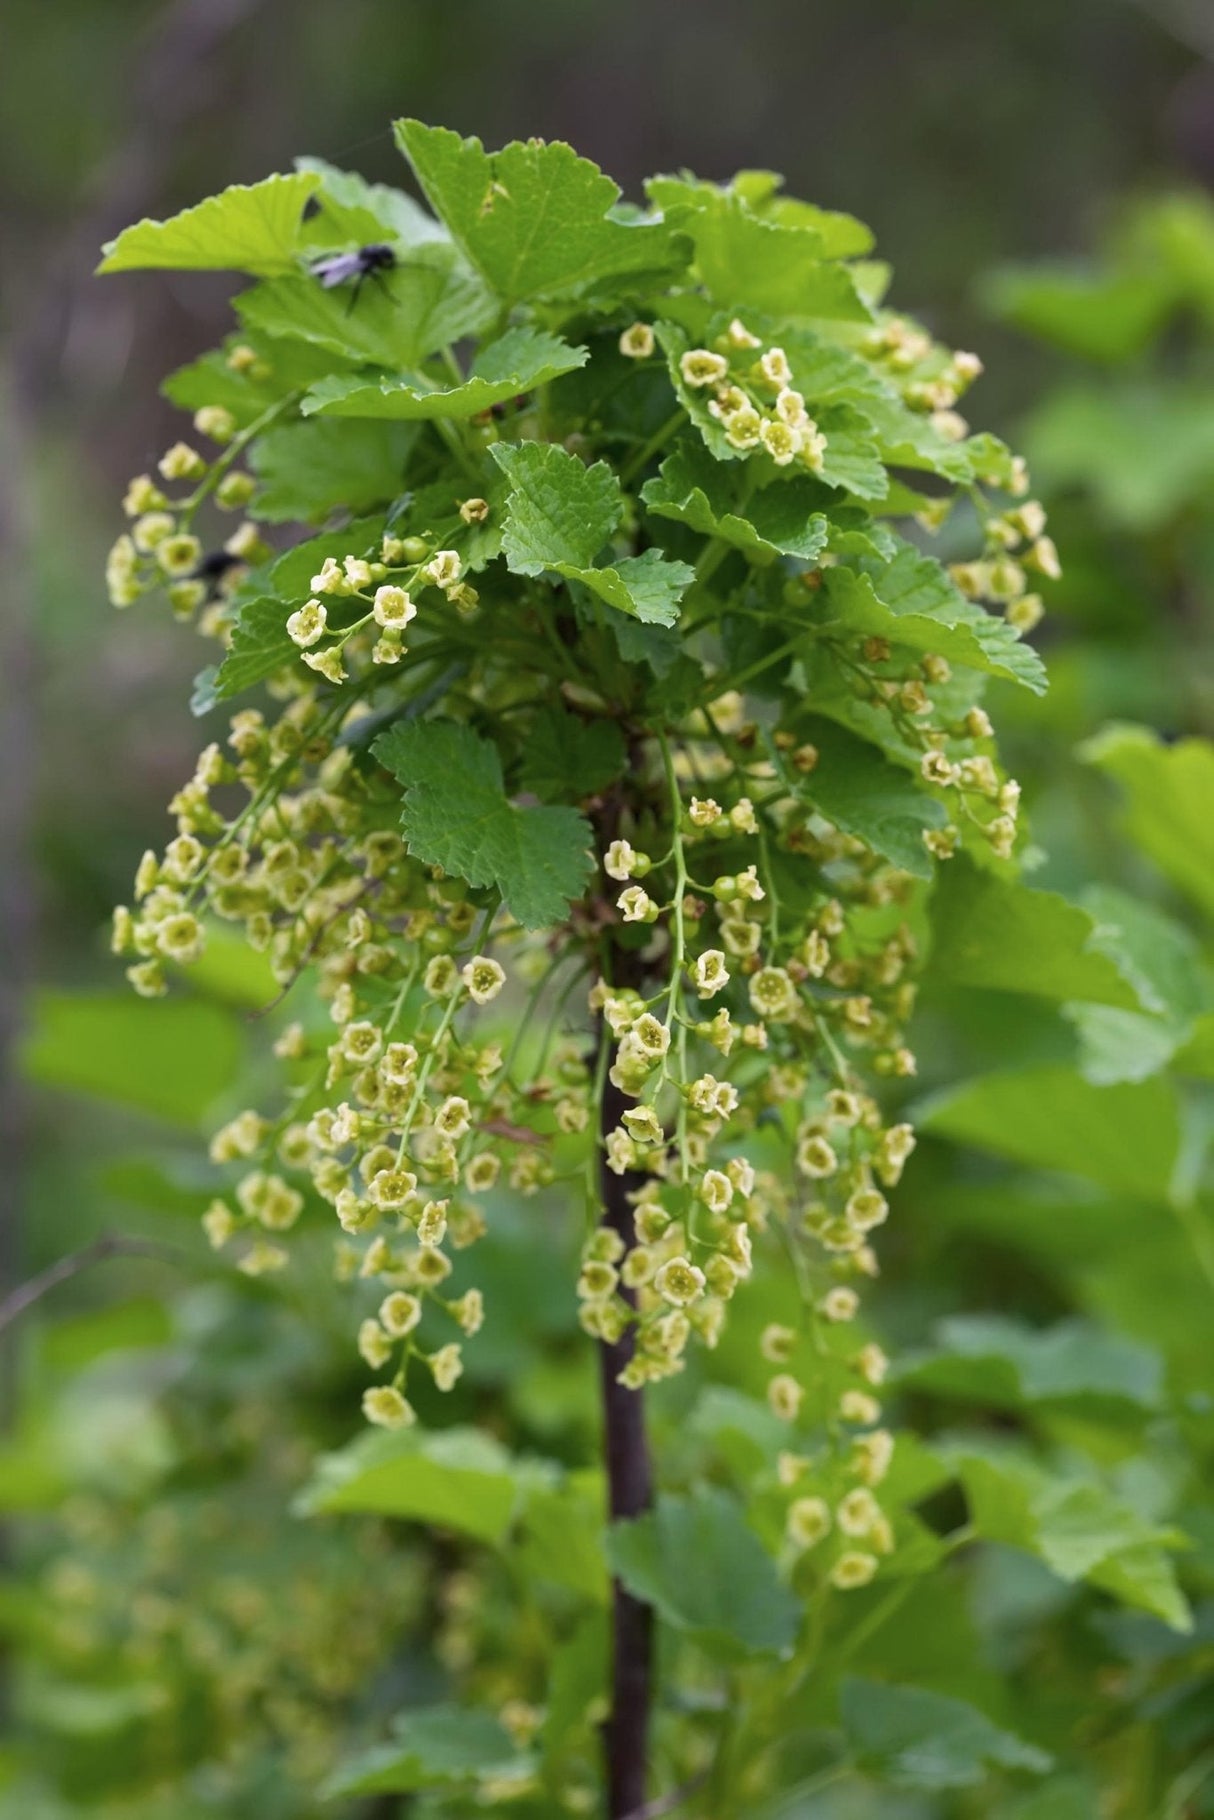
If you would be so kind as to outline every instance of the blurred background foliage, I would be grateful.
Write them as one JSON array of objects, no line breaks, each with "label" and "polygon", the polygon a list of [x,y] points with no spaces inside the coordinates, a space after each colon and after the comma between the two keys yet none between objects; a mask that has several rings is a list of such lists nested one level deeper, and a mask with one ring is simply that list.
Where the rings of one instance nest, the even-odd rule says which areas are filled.
[{"label": "blurred background foliage", "polygon": [[[1050,988],[1049,955],[1075,937],[1047,915],[994,955],[965,949],[968,879],[944,887],[918,1034],[926,1131],[890,1225],[876,1326],[895,1352],[905,1520],[922,1572],[849,1603],[849,1670],[973,1702],[1005,1732],[938,1750],[936,1778],[908,1772],[891,1741],[851,1739],[871,1779],[817,1787],[838,1724],[835,1686],[799,1691],[775,1732],[784,1788],[763,1819],[997,1815],[1012,1820],[1214,1814],[1214,1374],[1209,1341],[1214,1252],[1207,1174],[1214,1036],[1207,965],[1214,940],[1214,15],[1201,0],[825,0],[674,7],[433,0],[178,0],[178,4],[10,0],[0,80],[0,224],[6,324],[0,505],[7,582],[0,635],[0,1032],[24,1064],[0,1076],[7,1286],[112,1231],[148,1246],[79,1274],[0,1335],[5,1357],[2,1814],[297,1818],[322,1812],[317,1785],[402,1708],[460,1697],[548,1709],[534,1746],[528,1722],[414,1736],[418,1816],[466,1813],[466,1773],[509,1784],[529,1746],[552,1784],[576,1789],[589,1773],[603,1618],[592,1362],[575,1336],[561,1209],[502,1199],[482,1263],[494,1315],[448,1408],[458,1426],[393,1477],[365,1441],[346,1446],[358,1373],[324,1255],[274,1285],[235,1279],[206,1256],[196,1225],[212,1184],[201,1132],[256,1097],[272,1021],[249,1017],[274,995],[255,959],[216,942],[190,993],[157,1007],[127,999],[105,950],[104,923],[201,742],[182,707],[198,657],[185,630],[105,608],[99,574],[125,480],[173,438],[159,379],[227,328],[226,283],[189,275],[91,283],[97,245],[119,226],[312,154],[399,181],[386,121],[407,112],[500,141],[533,133],[569,138],[633,192],[646,172],[685,165],[718,179],[745,164],[783,169],[793,191],[868,219],[897,274],[895,298],[988,364],[974,416],[1026,448],[1066,566],[1040,637],[1053,677],[1045,702],[990,701],[1030,807],[1041,884],[1084,903],[1140,1008],[1069,1001]],[[783,1292],[777,1271],[750,1289],[721,1352],[655,1400],[670,1484],[732,1484],[763,1534],[763,1478],[774,1451],[754,1339]],[[1097,1509],[1052,1519],[1021,1473],[1027,1459],[1086,1485]],[[679,1628],[704,1697],[683,1722],[711,1734],[724,1681],[685,1613]],[[968,1511],[996,1539],[945,1562],[933,1538]],[[369,1793],[339,1810],[395,1816],[398,1797]],[[1019,1736],[1054,1757],[1051,1775],[1012,1749]]]}]

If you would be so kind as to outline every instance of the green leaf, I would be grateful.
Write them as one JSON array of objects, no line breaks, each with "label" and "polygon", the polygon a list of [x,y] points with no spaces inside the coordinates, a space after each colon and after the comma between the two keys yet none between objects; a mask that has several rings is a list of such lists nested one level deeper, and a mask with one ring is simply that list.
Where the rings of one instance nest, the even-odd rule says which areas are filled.
[{"label": "green leaf", "polygon": [[1177,1630],[1190,1628],[1189,1607],[1176,1582],[1174,1568],[1166,1550],[1182,1540],[1174,1531],[1151,1524],[1097,1483],[1087,1480],[1053,1478],[1027,1460],[963,1452],[956,1461],[976,1529],[984,1538],[1019,1547],[1037,1556],[1060,1578],[1070,1582],[1084,1580],[1133,1606],[1150,1611]]},{"label": "green leaf", "polygon": [[528,1577],[559,1585],[600,1606],[607,1603],[609,1588],[605,1556],[604,1496],[600,1474],[586,1474],[587,1485],[570,1481],[537,1490],[528,1495],[515,1557]]},{"label": "green leaf", "polygon": [[1182,1073],[1189,1074],[1204,1079],[1214,1079],[1214,1014],[1206,1014],[1195,1020],[1190,1037],[1181,1047],[1175,1057],[1177,1069]]},{"label": "green leaf", "polygon": [[1107,953],[1136,991],[1144,1010],[1136,1012],[1097,1005],[1073,1004],[1064,1008],[1080,1039],[1081,1069],[1087,1079],[1097,1084],[1141,1080],[1165,1067],[1192,1035],[1211,994],[1196,944],[1188,931],[1153,906],[1111,887],[1095,886],[1084,892],[1083,905],[1096,921],[1091,945]]},{"label": "green leaf", "polygon": [[301,241],[302,216],[307,200],[319,189],[319,176],[309,171],[287,175],[273,175],[252,186],[234,185],[165,221],[143,220],[129,227],[103,248],[105,256],[97,271],[104,273],[141,269],[191,269],[240,270],[263,276],[294,270]]},{"label": "green leaf", "polygon": [[795,1640],[801,1615],[799,1602],[778,1576],[774,1562],[745,1521],[737,1501],[716,1488],[703,1487],[690,1497],[660,1497],[654,1510],[637,1519],[614,1524],[608,1534],[608,1559],[613,1571],[633,1595],[653,1605],[664,1622],[693,1636],[702,1647],[727,1657],[758,1654],[788,1654]]},{"label": "green leaf", "polygon": [[1054,1779],[1008,1807],[999,1807],[996,1820],[1091,1820],[1094,1813],[1098,1811],[1099,1799],[1094,1786],[1085,1778],[1068,1776]]},{"label": "green leaf", "polygon": [[882,461],[879,447],[870,432],[866,417],[851,405],[839,404],[819,410],[816,420],[826,439],[820,472],[821,478],[828,485],[840,488],[869,503],[885,501],[890,491],[890,480]]},{"label": "green leaf", "polygon": [[1041,1067],[1018,1072],[989,1075],[939,1095],[920,1108],[919,1121],[925,1130],[960,1143],[1043,1168],[1076,1174],[1110,1189],[1157,1203],[1167,1199],[1179,1150],[1180,1126],[1176,1092],[1159,1076],[1139,1083],[1094,1086],[1066,1067]]},{"label": "green leaf", "polygon": [[401,1716],[394,1725],[400,1741],[367,1750],[341,1763],[324,1784],[320,1794],[326,1799],[408,1791],[471,1782],[483,1776],[508,1776],[519,1767],[519,1754],[497,1718],[482,1709],[440,1705],[414,1710]]},{"label": "green leaf", "polygon": [[1214,479],[1214,390],[1188,377],[1170,382],[1162,378],[1089,387],[1074,386],[1053,392],[1034,414],[1026,430],[1026,444],[1036,481],[1051,495],[1082,488],[1111,526],[1140,536],[1163,527],[1190,506],[1202,504]]},{"label": "green leaf", "polygon": [[1081,756],[1121,784],[1125,794],[1124,830],[1172,882],[1209,916],[1214,916],[1214,819],[1209,811],[1214,798],[1214,742],[1193,738],[1167,745],[1148,729],[1116,724],[1099,733],[1081,748]]},{"label": "green leaf", "polygon": [[824,623],[844,627],[850,632],[887,637],[892,643],[942,655],[951,662],[1016,681],[1040,695],[1046,687],[1045,669],[1035,650],[1023,643],[1007,621],[989,614],[961,594],[935,559],[920,554],[907,544],[886,568],[869,573],[840,565],[826,570],[819,598],[824,606]]},{"label": "green leaf", "polygon": [[683,561],[669,560],[652,547],[638,555],[621,558],[609,567],[580,569],[564,564],[554,564],[555,571],[570,580],[582,584],[618,611],[632,616],[643,624],[669,628],[677,622],[679,601],[694,579],[695,570]]},{"label": "green leaf", "polygon": [[[392,516],[392,529],[399,534],[421,535],[432,541],[435,547],[457,549],[467,571],[480,571],[500,553],[506,489],[503,478],[492,462],[485,460],[464,474],[450,475],[402,499]],[[472,496],[483,497],[490,509],[484,520],[468,523],[460,516],[461,501]]]},{"label": "green leaf", "polygon": [[157,1680],[123,1680],[114,1685],[102,1686],[52,1677],[44,1681],[39,1691],[40,1718],[43,1726],[64,1740],[105,1740],[111,1749],[122,1747],[117,1734],[127,1732],[140,1721],[150,1721],[164,1712],[164,1688]]},{"label": "green leaf", "polygon": [[929,416],[911,410],[897,397],[867,392],[857,403],[858,411],[875,437],[882,461],[893,466],[932,472],[952,481],[964,483],[985,470],[975,459],[977,454],[986,452],[986,443],[979,443],[977,452],[968,443],[950,440],[934,427]]},{"label": "green leaf", "polygon": [[352,308],[348,287],[326,288],[311,275],[285,278],[255,287],[234,300],[242,323],[270,338],[300,341],[323,348],[343,362],[372,365],[391,370],[413,369],[435,351],[485,329],[495,316],[494,302],[477,276],[468,270],[452,246],[439,243],[418,248],[375,281],[364,284]]},{"label": "green leaf", "polygon": [[420,386],[409,376],[384,375],[372,381],[357,375],[334,375],[314,385],[300,406],[303,414],[322,413],[330,416],[404,419],[463,418],[478,414],[583,365],[589,356],[586,347],[571,347],[558,337],[535,329],[514,328],[482,349],[474,360],[468,380],[452,387]]},{"label": "green leaf", "polygon": [[20,1054],[24,1073],[42,1085],[88,1094],[145,1111],[194,1129],[233,1082],[240,1059],[241,1039],[235,1020],[216,1005],[178,997],[157,1004],[122,994],[78,994],[45,991],[35,998],[29,1032]]},{"label": "green leaf", "polygon": [[541,707],[528,727],[519,785],[547,802],[567,800],[576,802],[603,789],[621,775],[625,761],[625,747],[622,734],[614,722],[602,720],[585,721],[560,705]]},{"label": "green leaf", "polygon": [[757,310],[776,318],[821,318],[865,322],[872,314],[861,298],[848,268],[824,257],[825,240],[816,227],[783,225],[757,217],[739,197],[718,193],[693,214],[675,216],[675,224],[688,230],[695,244],[696,261],[706,287],[721,305],[734,309]]},{"label": "green leaf", "polygon": [[1181,1046],[1187,1029],[1151,1015],[1092,1004],[1078,1003],[1063,1007],[1064,1014],[1075,1029],[1079,1045],[1079,1067],[1085,1079],[1096,1085],[1141,1081],[1167,1067]]},{"label": "green leaf", "polygon": [[675,623],[679,599],[695,575],[686,563],[668,560],[653,548],[599,569],[593,563],[618,524],[623,504],[618,479],[604,461],[588,467],[559,445],[535,442],[492,445],[490,452],[507,476],[510,488],[502,546],[511,571],[532,577],[548,571],[584,585],[610,605],[646,623],[669,626]]},{"label": "green leaf", "polygon": [[843,1728],[859,1769],[898,1786],[922,1789],[943,1789],[976,1786],[997,1770],[1020,1770],[1043,1775],[1052,1765],[1051,1756],[996,1725],[970,1703],[921,1688],[848,1678],[843,1683],[840,1699]]},{"label": "green leaf", "polygon": [[300,650],[286,633],[285,626],[290,609],[277,596],[262,596],[243,606],[233,629],[231,643],[212,680],[208,707],[219,701],[228,699],[265,680],[284,666],[299,660]]},{"label": "green leaf", "polygon": [[724,468],[701,446],[689,442],[682,445],[663,462],[659,473],[644,485],[641,496],[650,513],[686,524],[704,536],[719,538],[744,552],[769,561],[785,554],[810,562],[815,561],[825,548],[831,525],[819,508],[823,495],[821,487],[807,475],[778,481],[740,500],[730,470]]},{"label": "green leaf", "polygon": [[1197,944],[1188,930],[1151,904],[1109,885],[1092,885],[1082,893],[1082,905],[1096,923],[1091,945],[1109,956],[1136,991],[1142,1006],[1151,1011],[1184,1019],[1195,1016],[1209,1004],[1209,985]]},{"label": "green leaf", "polygon": [[551,1772],[551,1767],[596,1735],[611,1655],[606,1613],[594,1609],[583,1616],[567,1640],[559,1644],[552,1654],[542,1740],[546,1768]]},{"label": "green leaf", "polygon": [[665,356],[670,380],[679,402],[711,452],[718,462],[742,462],[747,455],[730,443],[722,426],[709,412],[710,394],[703,388],[688,386],[682,376],[681,359],[696,343],[681,323],[673,320],[658,320],[653,325],[657,341]]},{"label": "green leaf", "polygon": [[790,791],[822,814],[844,832],[862,838],[891,863],[919,878],[931,878],[933,867],[922,838],[926,829],[943,827],[948,820],[946,809],[920,785],[914,774],[886,759],[879,749],[835,723],[816,715],[798,720],[797,737],[815,748],[819,757],[811,772],[802,774],[789,767],[773,745],[768,749]]},{"label": "green leaf", "polygon": [[[162,394],[178,407],[191,413],[205,406],[218,405],[228,410],[239,428],[248,428],[269,409],[333,370],[334,360],[327,351],[303,341],[283,342],[253,333],[232,335],[222,345],[172,373],[161,386]],[[232,368],[228,359],[236,346],[250,346],[258,358],[252,367]]]},{"label": "green leaf", "polygon": [[723,186],[687,175],[676,177],[660,175],[647,179],[644,187],[649,200],[669,216],[695,209],[709,210],[731,200],[745,205],[754,217],[777,225],[814,231],[821,256],[832,259],[848,258],[871,251],[875,241],[870,229],[853,216],[779,194],[785,180],[777,173],[764,170],[744,170],[737,173],[729,185]]},{"label": "green leaf", "polygon": [[338,561],[348,553],[370,558],[379,554],[379,546],[384,528],[384,514],[378,513],[356,520],[334,531],[322,532],[292,547],[270,562],[268,567],[255,572],[244,585],[253,599],[262,593],[272,593],[289,606],[297,603],[309,593],[312,575],[320,569],[325,558],[331,556]]},{"label": "green leaf", "polygon": [[410,119],[396,122],[396,137],[433,209],[450,229],[453,238],[502,299],[512,303],[533,297],[563,294],[608,276],[651,270],[670,259],[671,236],[664,224],[627,223],[607,215],[619,197],[619,188],[592,163],[561,142],[512,142],[495,155],[486,152],[480,140]]},{"label": "green leaf", "polygon": [[295,1507],[304,1516],[330,1512],[372,1512],[453,1530],[490,1544],[500,1544],[514,1519],[524,1478],[518,1463],[491,1437],[479,1429],[454,1428],[431,1432],[417,1430],[362,1434],[340,1451],[320,1458]]},{"label": "green leaf", "polygon": [[589,569],[617,526],[623,507],[620,485],[612,469],[603,460],[588,466],[558,444],[531,442],[493,444],[490,452],[509,481],[508,521],[502,545],[512,572],[535,576],[559,562],[579,571]]},{"label": "green leaf", "polygon": [[40,1356],[48,1368],[57,1373],[75,1374],[109,1353],[170,1346],[175,1337],[173,1320],[165,1302],[148,1297],[119,1301],[108,1306],[62,1318],[40,1335]]},{"label": "green leaf", "polygon": [[403,248],[449,240],[445,229],[405,192],[384,184],[371,184],[356,173],[344,171],[317,157],[301,156],[295,160],[296,169],[317,174],[322,184],[315,197],[321,208],[318,218],[306,224],[313,244],[327,248],[358,245],[376,241],[393,241]]},{"label": "green leaf", "polygon": [[24,1432],[0,1440],[0,1513],[30,1513],[54,1510],[73,1487],[72,1477],[48,1423],[26,1419]]},{"label": "green leaf", "polygon": [[250,451],[250,465],[260,481],[255,507],[257,518],[270,522],[318,520],[339,506],[359,514],[393,499],[403,490],[406,466],[416,440],[416,429],[406,425],[316,420],[273,428],[259,436]]},{"label": "green leaf", "polygon": [[[841,488],[871,502],[886,498],[890,485],[866,419],[851,401],[862,387],[880,384],[866,364],[806,333],[794,332],[785,338],[793,376],[827,439],[820,479],[829,486]],[[780,472],[763,456],[736,449],[709,410],[710,394],[703,388],[688,386],[681,375],[681,358],[694,344],[685,327],[672,319],[655,322],[655,333],[666,358],[670,379],[679,401],[717,462],[748,462],[776,477]],[[698,325],[710,334],[711,323]]]},{"label": "green leaf", "polygon": [[764,1468],[773,1466],[787,1439],[787,1427],[765,1402],[727,1385],[711,1384],[701,1392],[692,1409],[686,1425],[687,1432],[710,1441],[714,1452],[739,1479],[747,1479]]},{"label": "green leaf", "polygon": [[581,896],[593,864],[589,851],[593,836],[587,820],[571,808],[514,806],[505,793],[501,762],[495,745],[452,721],[419,721],[392,727],[376,741],[372,751],[405,788],[402,824],[411,854],[477,886],[496,886],[510,912],[528,928],[542,928],[565,920],[570,903]]},{"label": "green leaf", "polygon": [[[773,220],[781,225],[812,229],[820,237],[824,257],[832,259],[854,259],[873,250],[875,240],[872,230],[857,218],[843,211],[826,209],[798,198],[775,195],[761,201],[754,193],[750,181],[755,173],[739,172],[734,180],[734,186],[765,219]],[[769,178],[773,173],[760,173]]]},{"label": "green leaf", "polygon": [[989,274],[980,288],[983,301],[991,311],[1017,327],[1070,353],[1109,363],[1123,362],[1146,348],[1172,308],[1175,286],[1169,274],[1142,272],[1112,273],[1089,267],[1042,264],[1028,267],[1002,267]]},{"label": "green leaf", "polygon": [[1030,888],[1019,879],[994,877],[961,858],[942,868],[932,905],[934,972],[958,986],[1023,993],[1054,1000],[1081,1000],[1135,1011],[1143,1008],[1141,994],[1117,963],[1092,914],[1054,893]]},{"label": "green leaf", "polygon": [[1157,1408],[1162,1395],[1162,1365],[1157,1353],[1119,1334],[1107,1334],[1083,1321],[1067,1321],[1036,1331],[1022,1322],[994,1315],[955,1316],[938,1324],[935,1349],[900,1360],[896,1373],[898,1382],[957,1399],[1013,1409],[1043,1403],[1120,1401],[1145,1409]]}]

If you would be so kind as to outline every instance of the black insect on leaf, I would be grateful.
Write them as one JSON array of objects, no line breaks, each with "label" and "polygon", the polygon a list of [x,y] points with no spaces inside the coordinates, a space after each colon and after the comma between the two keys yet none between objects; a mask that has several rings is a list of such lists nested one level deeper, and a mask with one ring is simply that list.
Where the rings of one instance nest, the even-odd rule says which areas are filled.
[{"label": "black insect on leaf", "polygon": [[397,266],[397,256],[393,248],[385,243],[370,243],[353,252],[325,257],[312,265],[312,272],[327,290],[354,280],[350,304],[352,308],[364,283],[371,277],[382,283],[383,274]]}]

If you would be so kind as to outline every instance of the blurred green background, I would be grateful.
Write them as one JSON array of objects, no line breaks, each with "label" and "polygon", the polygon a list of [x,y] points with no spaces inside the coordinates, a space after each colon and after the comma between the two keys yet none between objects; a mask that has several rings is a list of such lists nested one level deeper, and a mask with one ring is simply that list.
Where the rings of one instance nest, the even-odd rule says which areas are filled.
[{"label": "blurred green background", "polygon": [[[1170,736],[1214,732],[1214,10],[1206,0],[700,0],[693,6],[542,0],[181,0],[170,6],[95,0],[9,0],[0,77],[0,225],[6,347],[0,378],[0,1035],[1,1273],[8,1288],[105,1231],[152,1236],[181,1255],[105,1262],[3,1333],[8,1437],[0,1453],[10,1523],[3,1617],[11,1811],[56,1817],[108,1799],[114,1815],[311,1814],[310,1801],[264,1769],[285,1749],[303,1788],[327,1763],[322,1710],[347,1725],[351,1685],[322,1671],[342,1611],[363,1679],[388,1664],[355,1721],[438,1686],[433,1652],[399,1656],[399,1635],[424,1604],[419,1563],[393,1562],[391,1599],[364,1613],[357,1597],[385,1542],[361,1530],[350,1577],[349,1529],[280,1547],[278,1518],[317,1445],[344,1441],[357,1373],[322,1260],[287,1292],[232,1282],[205,1258],[195,1228],[209,1182],[201,1131],[256,1093],[262,979],[222,948],[202,990],[167,1007],[118,1009],[75,994],[121,993],[104,926],[203,739],[184,706],[200,657],[192,634],[149,612],[111,613],[100,579],[125,483],[176,435],[159,380],[228,328],[227,283],[204,274],[93,280],[98,245],[134,216],[159,215],[312,153],[389,182],[402,179],[387,122],[409,113],[499,142],[528,134],[567,138],[635,193],[644,174],[684,166],[719,179],[746,165],[782,170],[792,191],[867,219],[896,274],[893,298],[956,347],[976,347],[988,364],[970,415],[1027,447],[1067,570],[1040,638],[1054,677],[1045,704],[991,701],[1025,788],[1046,882],[1072,892],[1096,878],[1171,907],[1209,949],[1211,897],[1176,892],[1118,832],[1110,791],[1074,750],[1110,719],[1138,720]],[[1169,1332],[1188,1252],[1140,1251],[1140,1218],[1101,1176],[1044,1142],[1016,1160],[1063,1172],[1065,1183],[975,1174],[944,1131],[910,1179],[883,1295],[887,1329],[911,1345],[935,1316],[974,1306],[1046,1321],[1081,1313],[1163,1349],[1178,1396],[1209,1396],[1200,1363],[1208,1300]],[[537,1247],[507,1207],[490,1258],[505,1312],[459,1407],[575,1463],[585,1456],[594,1407],[563,1297],[562,1260],[541,1243],[554,1318],[526,1340]],[[991,1068],[1014,1042],[1026,1061],[1058,1061],[1060,1019],[1030,998],[959,996],[946,977],[930,983],[920,1037],[932,1086]],[[183,1588],[203,1631],[174,1662],[173,1725],[147,1689]],[[233,1690],[204,1665],[221,1657],[259,1713],[251,1767],[225,1756]],[[1014,1677],[1035,1659],[997,1625],[1014,1588],[992,1568],[977,1587]],[[455,1607],[421,1622],[448,1670],[473,1647]],[[277,1576],[318,1587],[316,1613],[267,1627]],[[1078,1711],[1097,1669],[1052,1658]],[[956,1412],[925,1386],[909,1394],[925,1429]],[[289,1658],[291,1698],[261,1710]],[[1056,1614],[1034,1583],[1041,1624]],[[121,1688],[98,1695],[116,1660]],[[1136,1260],[1119,1276],[1109,1246]],[[1152,1279],[1153,1313],[1133,1292]]]}]

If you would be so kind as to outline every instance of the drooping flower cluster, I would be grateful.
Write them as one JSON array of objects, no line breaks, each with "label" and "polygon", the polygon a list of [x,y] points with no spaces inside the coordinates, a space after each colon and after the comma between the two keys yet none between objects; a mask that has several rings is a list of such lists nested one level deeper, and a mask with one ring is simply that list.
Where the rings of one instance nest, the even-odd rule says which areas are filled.
[{"label": "drooping flower cluster", "polygon": [[[200,955],[206,916],[241,923],[250,946],[266,952],[285,993],[309,968],[328,1017],[287,1024],[274,1046],[295,1079],[285,1110],[273,1119],[248,1109],[229,1121],[212,1139],[211,1160],[242,1169],[231,1193],[212,1202],[204,1224],[214,1246],[237,1242],[239,1267],[251,1275],[283,1268],[288,1258],[281,1239],[298,1223],[309,1190],[329,1204],[342,1235],[337,1252],[338,1273],[371,1282],[380,1301],[359,1327],[358,1349],[373,1371],[392,1365],[389,1381],[369,1388],[364,1406],[369,1419],[394,1427],[413,1419],[403,1388],[413,1360],[445,1391],[461,1374],[459,1338],[476,1333],[483,1315],[480,1292],[449,1295],[450,1249],[471,1245],[485,1228],[479,1205],[501,1176],[516,1192],[533,1193],[551,1177],[543,1140],[525,1121],[528,1096],[509,1076],[501,1044],[478,1033],[475,1014],[498,998],[508,976],[488,947],[516,948],[525,971],[528,941],[507,919],[479,913],[460,884],[435,880],[408,855],[385,819],[384,791],[362,776],[309,691],[296,697],[271,729],[250,709],[233,717],[228,756],[210,746],[176,805],[180,830],[161,858],[146,854],[136,885],[136,910],[115,913],[115,947],[142,956],[128,970],[138,991],[163,991],[165,959],[187,964]],[[247,806],[228,823],[211,806],[211,791],[232,782],[244,788]],[[567,1080],[555,1117],[566,1117],[579,1075],[565,1060]]]}]

